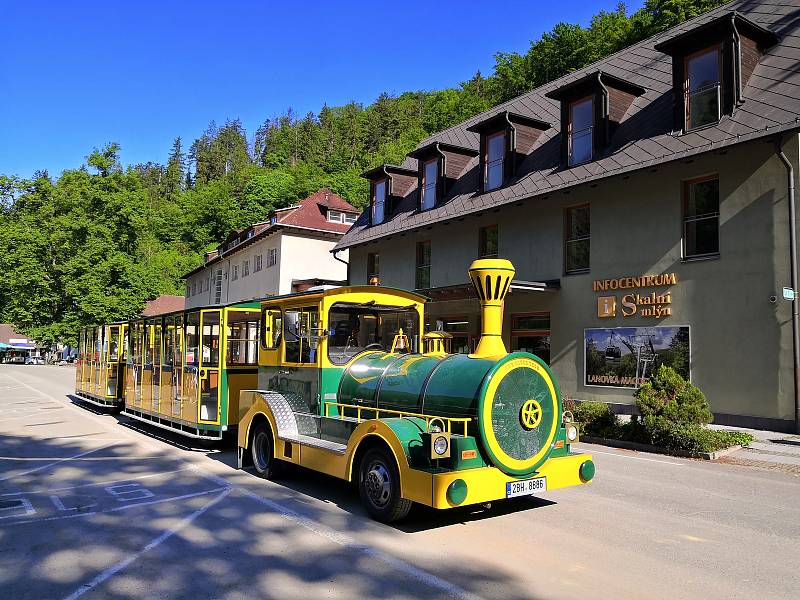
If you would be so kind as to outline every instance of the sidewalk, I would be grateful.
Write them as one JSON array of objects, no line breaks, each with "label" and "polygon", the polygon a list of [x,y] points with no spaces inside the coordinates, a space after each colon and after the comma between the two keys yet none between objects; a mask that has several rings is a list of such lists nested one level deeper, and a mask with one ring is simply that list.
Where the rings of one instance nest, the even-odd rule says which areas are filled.
[{"label": "sidewalk", "polygon": [[709,428],[742,431],[750,434],[756,439],[749,446],[720,459],[719,462],[764,468],[792,473],[800,477],[800,435],[715,425],[711,424]]}]

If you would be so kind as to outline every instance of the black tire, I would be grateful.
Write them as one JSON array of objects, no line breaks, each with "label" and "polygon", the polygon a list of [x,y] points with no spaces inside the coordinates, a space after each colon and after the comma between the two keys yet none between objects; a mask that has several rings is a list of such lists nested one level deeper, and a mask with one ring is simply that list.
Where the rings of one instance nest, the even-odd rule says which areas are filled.
[{"label": "black tire", "polygon": [[412,506],[412,502],[401,497],[399,470],[393,456],[386,450],[382,448],[374,448],[366,452],[359,465],[358,484],[359,493],[362,503],[371,517],[379,522],[390,523],[403,519],[407,516]]},{"label": "black tire", "polygon": [[259,423],[253,429],[250,446],[252,461],[255,470],[258,475],[266,479],[273,479],[280,473],[280,466],[274,456],[274,444],[271,431],[267,423]]}]

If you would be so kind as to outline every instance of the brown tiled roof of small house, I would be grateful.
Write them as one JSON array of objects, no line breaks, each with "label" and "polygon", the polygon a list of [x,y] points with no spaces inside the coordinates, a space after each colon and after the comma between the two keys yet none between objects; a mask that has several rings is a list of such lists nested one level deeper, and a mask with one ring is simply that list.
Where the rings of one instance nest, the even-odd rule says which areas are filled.
[{"label": "brown tiled roof of small house", "polygon": [[9,324],[0,324],[0,343],[9,344],[11,339],[30,339],[25,335],[21,334],[16,331],[13,325]]},{"label": "brown tiled roof of small house", "polygon": [[300,202],[292,210],[279,212],[278,224],[288,226],[294,226],[335,232],[344,233],[350,228],[349,224],[328,222],[327,211],[331,210],[354,214],[360,211],[342,198],[327,188],[323,188]]},{"label": "brown tiled roof of small house", "polygon": [[[548,194],[601,179],[674,161],[744,142],[800,129],[800,0],[735,0],[495,107],[420,142],[418,150],[435,142],[479,150],[480,138],[475,127],[502,113],[521,115],[553,125],[540,134],[532,151],[524,159],[509,182],[497,189],[484,193],[480,191],[479,157],[472,158],[440,204],[429,210],[419,211],[418,191],[415,186],[394,202],[383,224],[370,225],[369,211],[365,212],[339,242],[336,249],[343,249],[511,203],[545,200]],[[672,57],[656,48],[693,30],[703,35],[704,26],[725,18],[738,23],[742,30],[768,30],[774,37],[775,44],[765,49],[742,91],[742,101],[733,112],[713,125],[687,131],[676,131],[674,125]],[[562,105],[552,96],[594,73],[601,73],[613,81],[624,81],[645,92],[640,95],[634,94],[606,148],[589,162],[567,167],[563,166],[561,136]],[[416,171],[417,160],[409,156],[400,167]],[[744,19],[753,24],[743,27]]]},{"label": "brown tiled roof of small house", "polygon": [[185,297],[174,295],[162,295],[146,302],[145,307],[141,314],[142,317],[153,317],[174,312],[183,310],[185,306]]},{"label": "brown tiled roof of small house", "polygon": [[311,230],[336,239],[348,231],[352,224],[331,222],[328,219],[328,210],[357,215],[360,210],[327,188],[323,188],[294,205],[274,211],[270,216],[270,220],[232,231],[214,252],[206,252],[204,264],[183,275],[183,280],[216,262],[242,249],[277,230],[290,228]]}]

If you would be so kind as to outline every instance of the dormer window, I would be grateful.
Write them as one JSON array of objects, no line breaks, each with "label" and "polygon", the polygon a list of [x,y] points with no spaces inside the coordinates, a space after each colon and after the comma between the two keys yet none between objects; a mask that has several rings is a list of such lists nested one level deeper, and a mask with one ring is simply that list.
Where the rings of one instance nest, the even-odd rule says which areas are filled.
[{"label": "dormer window", "polygon": [[385,213],[385,205],[387,194],[388,179],[384,179],[375,182],[373,186],[373,195],[371,221],[373,225],[379,224],[384,221]]},{"label": "dormer window", "polygon": [[571,103],[569,114],[568,137],[568,162],[569,166],[591,161],[593,153],[593,124],[594,104],[593,97],[589,96]]},{"label": "dormer window", "polygon": [[504,130],[487,137],[484,176],[484,191],[490,191],[502,186],[504,178],[505,146],[506,136]]},{"label": "dormer window", "polygon": [[542,132],[550,128],[550,124],[535,118],[507,111],[503,111],[492,115],[466,129],[480,135],[480,161],[481,187],[483,192],[498,189],[510,181],[524,161],[532,152]]},{"label": "dormer window", "polygon": [[437,200],[437,193],[439,166],[439,158],[434,158],[424,163],[423,172],[423,177],[421,189],[421,210],[427,210],[435,207]]},{"label": "dormer window", "polygon": [[672,57],[674,114],[674,131],[686,131],[716,123],[725,115],[732,115],[745,101],[744,90],[764,51],[777,42],[777,36],[773,32],[735,12],[730,12],[687,31],[682,32],[655,45],[655,49]]},{"label": "dormer window", "polygon": [[620,78],[603,71],[596,71],[587,73],[575,80],[545,94],[549,98],[559,101],[561,106],[561,142],[562,164],[568,167],[588,162],[605,152],[611,144],[614,134],[624,119],[635,98],[645,93],[645,89],[625,79]]},{"label": "dormer window", "polygon": [[[416,188],[418,180],[418,171],[395,165],[383,165],[362,173],[362,177],[370,181],[371,188],[370,219],[370,225],[377,225],[392,219],[393,210],[398,200],[407,196],[412,189]],[[345,222],[350,223],[346,214]]]},{"label": "dormer window", "polygon": [[684,85],[685,92],[684,96],[686,111],[686,119],[685,126],[687,130],[717,122],[721,117],[721,66],[722,58],[720,45],[689,55],[685,60],[685,67],[686,79]]}]

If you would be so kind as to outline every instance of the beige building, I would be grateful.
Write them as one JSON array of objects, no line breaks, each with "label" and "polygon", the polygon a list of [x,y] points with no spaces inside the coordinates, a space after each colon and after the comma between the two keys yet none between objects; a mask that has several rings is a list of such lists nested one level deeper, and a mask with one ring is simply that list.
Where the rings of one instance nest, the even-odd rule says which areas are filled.
[{"label": "beige building", "polygon": [[341,284],[347,280],[347,251],[339,252],[334,256],[331,251],[358,216],[358,210],[328,189],[323,189],[295,205],[275,211],[268,221],[232,232],[215,250],[206,254],[204,264],[184,276],[186,283],[186,309],[232,303],[301,291],[313,285],[328,284]]},{"label": "beige building", "polygon": [[479,256],[509,258],[517,269],[506,303],[503,337],[508,349],[533,352],[550,364],[566,397],[607,402],[623,413],[634,410],[634,391],[662,364],[675,368],[706,392],[717,422],[789,431],[800,426],[800,318],[792,298],[797,288],[797,223],[792,223],[800,160],[800,27],[796,17],[800,0],[765,9],[759,2],[732,2],[424,140],[402,165],[381,167],[364,174],[372,185],[372,205],[336,247],[350,250],[351,284],[377,279],[384,285],[417,290],[433,299],[427,308],[428,327],[452,333],[456,352],[474,349],[480,329],[478,303],[466,272],[471,261]]}]

